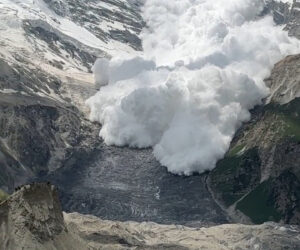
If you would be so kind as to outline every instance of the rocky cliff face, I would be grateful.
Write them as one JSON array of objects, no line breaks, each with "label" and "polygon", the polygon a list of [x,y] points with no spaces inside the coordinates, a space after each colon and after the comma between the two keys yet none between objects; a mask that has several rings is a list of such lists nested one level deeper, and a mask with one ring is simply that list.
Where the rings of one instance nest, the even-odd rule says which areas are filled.
[{"label": "rocky cliff face", "polygon": [[84,246],[78,242],[77,237],[73,238],[66,227],[58,198],[57,190],[53,186],[46,184],[35,184],[33,185],[27,185],[22,187],[0,205],[0,223],[1,227],[0,248],[5,249],[74,249],[73,246],[78,246],[77,250]]},{"label": "rocky cliff face", "polygon": [[238,249],[300,249],[300,228],[295,226],[287,226],[270,223],[257,226],[233,225],[227,225],[204,228],[190,228],[182,226],[166,225],[161,225],[153,223],[115,222],[101,220],[93,216],[86,216],[76,213],[63,215],[55,187],[49,184],[36,184],[26,185],[20,188],[16,192],[0,205],[0,248],[8,250],[31,249],[49,250],[62,249],[145,249]]},{"label": "rocky cliff face", "polygon": [[141,49],[141,42],[137,36],[144,24],[138,12],[138,5],[130,1],[43,1],[16,1],[12,0],[0,3],[0,110],[0,188],[10,192],[18,185],[34,177],[41,177],[63,166],[65,161],[80,151],[87,159],[91,150],[99,143],[97,132],[98,125],[92,125],[86,118],[87,111],[83,101],[96,91],[91,72],[91,68],[97,57],[109,57],[115,53],[124,53],[137,51]]},{"label": "rocky cliff face", "polygon": [[[0,168],[2,174],[0,178],[0,186],[7,191],[11,190],[17,185],[25,182],[30,178],[37,176],[43,176],[49,172],[60,167],[68,156],[73,153],[79,148],[86,150],[93,147],[96,142],[97,135],[90,128],[90,123],[85,119],[83,114],[80,110],[70,103],[62,96],[61,89],[63,83],[57,78],[43,71],[25,68],[18,65],[11,65],[4,60],[0,59],[1,65],[1,73],[0,86],[3,88],[0,94]],[[51,96],[51,92],[57,95],[57,99]]]},{"label": "rocky cliff face", "polygon": [[[299,118],[300,112],[300,55],[288,57],[276,64],[270,77],[266,79],[266,83],[270,89],[270,95],[265,101],[265,105],[255,108],[252,112],[252,118],[250,122],[243,125],[234,138],[230,149],[225,158],[218,163],[216,168],[210,173],[208,181],[211,189],[221,204],[236,220],[258,223],[270,220],[296,224],[300,224],[300,177],[299,173],[300,157],[300,122]],[[270,4],[276,20],[282,24],[286,23],[290,34],[299,38],[300,34],[298,29],[300,22],[299,2],[295,1],[292,7],[282,3],[276,3],[271,1]],[[282,17],[279,21],[278,15]]]}]

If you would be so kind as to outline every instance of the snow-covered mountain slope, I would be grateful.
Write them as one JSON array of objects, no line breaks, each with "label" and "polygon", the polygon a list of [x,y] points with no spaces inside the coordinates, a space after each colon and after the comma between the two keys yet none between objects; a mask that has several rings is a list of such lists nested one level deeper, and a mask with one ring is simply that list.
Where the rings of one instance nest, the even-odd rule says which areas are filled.
[{"label": "snow-covered mountain slope", "polygon": [[141,43],[138,36],[144,24],[139,14],[139,6],[133,1],[122,0],[96,1],[86,1],[70,0],[66,1],[48,0],[0,0],[0,153],[0,168],[4,177],[0,179],[0,186],[6,189],[12,188],[16,183],[41,172],[60,167],[67,149],[71,149],[80,144],[80,127],[86,122],[81,112],[88,113],[83,101],[96,92],[91,69],[97,57],[109,57],[121,54],[139,54],[141,49]]},{"label": "snow-covered mountain slope", "polygon": [[32,26],[46,29],[46,31],[52,32],[59,36],[64,36],[79,47],[81,45],[104,51],[111,55],[122,52],[132,52],[132,48],[139,51],[141,48],[140,40],[137,36],[141,30],[143,23],[138,12],[138,6],[130,1],[125,0],[121,1],[90,1],[70,0],[66,1],[48,0],[27,0],[23,1],[13,0],[0,0],[1,17],[2,23],[1,34],[5,30],[5,26],[8,28],[18,28],[22,22],[29,20]]},{"label": "snow-covered mountain slope", "polygon": [[[29,70],[35,69],[43,71],[47,74],[56,76],[63,82],[79,82],[92,83],[91,68],[97,57],[108,57],[126,53],[139,53],[135,51],[142,49],[138,35],[143,25],[143,21],[138,13],[138,6],[131,1],[85,1],[27,0],[23,1],[13,0],[0,0],[0,58],[11,64],[18,65]],[[50,93],[43,91],[38,87],[34,89],[24,86],[23,91],[28,92],[33,92],[58,98],[59,94],[50,88]],[[9,86],[5,86],[0,91],[5,92],[12,91]],[[75,95],[71,89],[71,94]]]}]

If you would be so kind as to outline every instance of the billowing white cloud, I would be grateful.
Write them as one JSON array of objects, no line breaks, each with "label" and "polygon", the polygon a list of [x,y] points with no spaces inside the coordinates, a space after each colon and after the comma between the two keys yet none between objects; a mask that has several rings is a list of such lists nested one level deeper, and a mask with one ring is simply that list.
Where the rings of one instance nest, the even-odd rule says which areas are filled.
[{"label": "billowing white cloud", "polygon": [[173,173],[182,174],[189,174],[214,168],[217,160],[223,157],[237,128],[251,117],[248,110],[259,104],[268,91],[264,84],[263,79],[268,76],[273,65],[284,56],[299,52],[299,42],[289,37],[282,27],[276,27],[271,17],[258,17],[264,6],[262,0],[146,0],[142,14],[148,26],[142,33],[144,52],[143,57],[125,58],[114,58],[109,62],[104,59],[97,61],[94,68],[96,80],[100,85],[108,84],[86,102],[91,107],[91,119],[99,122],[103,125],[100,134],[107,144],[142,148],[152,147],[156,158]]}]

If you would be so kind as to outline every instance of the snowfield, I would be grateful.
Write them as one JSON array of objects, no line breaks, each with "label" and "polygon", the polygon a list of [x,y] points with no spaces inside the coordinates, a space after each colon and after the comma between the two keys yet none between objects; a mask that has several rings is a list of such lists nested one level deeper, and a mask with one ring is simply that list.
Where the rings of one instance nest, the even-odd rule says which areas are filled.
[{"label": "snowfield", "polygon": [[[57,15],[53,10],[48,7],[46,3],[42,0],[26,0],[22,1],[18,0],[0,0],[0,8],[1,12],[11,11],[14,15],[17,20],[24,20],[28,19],[33,20],[42,20],[49,24],[50,26],[66,35],[83,44],[90,47],[103,50],[111,55],[117,55],[121,52],[128,53],[134,53],[133,49],[120,42],[111,41],[107,43],[98,38],[84,27],[77,24],[68,18]],[[119,23],[115,23],[115,28],[123,30],[125,29],[124,24]],[[105,27],[105,24],[101,24],[105,31],[109,30],[109,27]],[[110,8],[113,9],[114,7],[106,4],[106,8]],[[105,6],[105,3],[99,3]]]}]

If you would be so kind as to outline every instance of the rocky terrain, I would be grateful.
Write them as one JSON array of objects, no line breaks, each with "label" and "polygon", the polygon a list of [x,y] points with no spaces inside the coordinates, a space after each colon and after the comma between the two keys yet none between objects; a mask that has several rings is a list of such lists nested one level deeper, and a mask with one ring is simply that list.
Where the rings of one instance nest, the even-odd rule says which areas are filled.
[{"label": "rocky terrain", "polygon": [[[285,223],[300,224],[300,174],[299,170],[300,160],[300,122],[299,118],[300,112],[300,55],[294,55],[286,58],[275,65],[271,75],[266,81],[271,93],[263,106],[257,107],[252,111],[252,119],[239,130],[232,142],[231,147],[225,158],[218,163],[216,168],[209,174],[208,183],[215,196],[232,216],[238,221],[261,223],[268,220],[281,221]],[[299,28],[300,20],[299,2],[295,1],[293,6],[290,10],[283,4],[273,5],[276,22],[287,23],[286,29],[293,35],[299,38],[300,34]],[[280,8],[285,15],[278,15]]]},{"label": "rocky terrain", "polygon": [[97,57],[108,57],[113,55],[115,48],[117,53],[140,50],[140,41],[137,37],[143,24],[137,10],[136,4],[125,1],[102,1],[97,3],[93,1],[88,2],[82,1],[12,1],[0,1],[0,119],[0,167],[1,171],[0,188],[10,192],[16,186],[33,177],[45,176],[48,172],[61,167],[65,161],[78,151],[89,151],[95,147],[94,143],[99,143],[96,133],[96,125],[92,125],[85,117],[87,111],[83,101],[96,91],[93,82],[91,68]]},{"label": "rocky terrain", "polygon": [[[236,222],[259,223],[271,220],[295,224],[300,224],[299,151],[300,126],[299,119],[299,70],[300,56],[290,56],[277,64],[267,82],[271,89],[271,94],[264,106],[258,107],[252,111],[253,119],[239,130],[225,159],[221,160],[214,171],[207,175],[185,177],[172,175],[159,165],[149,149],[141,150],[106,146],[98,136],[99,125],[87,120],[88,111],[83,101],[96,92],[91,71],[92,65],[97,57],[108,57],[124,53],[140,54],[141,44],[138,35],[144,25],[139,12],[139,5],[134,1],[119,0],[89,1],[74,0],[62,1],[53,0],[33,1],[0,0],[0,182],[1,196],[6,196],[3,192],[12,193],[15,187],[33,180],[50,180],[59,188],[64,211],[91,214],[107,219],[124,221],[128,220],[183,224],[191,226]],[[295,0],[293,6],[275,1],[269,1],[262,15],[272,13],[275,21],[289,31],[291,36],[300,37],[300,19],[299,2]],[[60,218],[61,228],[54,231],[65,231],[67,227]],[[262,229],[276,230],[276,226],[262,225]],[[97,231],[86,237],[97,241]],[[241,226],[231,226],[232,231],[238,234]],[[82,217],[75,215],[65,217],[75,220]],[[227,230],[225,226],[218,229],[221,235]],[[251,200],[258,197],[261,202],[255,203]],[[212,194],[206,192],[207,185]],[[104,222],[94,219],[96,224]],[[142,232],[139,237],[147,237]]]},{"label": "rocky terrain", "polygon": [[30,249],[60,249],[145,249],[228,249],[296,249],[300,248],[300,228],[296,226],[279,225],[274,223],[267,223],[259,226],[233,225],[225,225],[206,228],[191,228],[182,226],[166,225],[161,225],[153,223],[118,222],[106,221],[93,216],[86,216],[76,213],[66,214],[62,212],[56,188],[49,184],[34,184],[22,186],[12,195],[0,205],[0,248],[9,250]]},{"label": "rocky terrain", "polygon": [[[87,120],[88,111],[83,102],[96,91],[90,71],[96,57],[108,57],[121,53],[138,53],[141,48],[140,41],[137,36],[144,24],[138,12],[139,6],[133,1],[38,1],[34,3],[28,0],[23,3],[16,1],[0,1],[0,16],[1,20],[0,39],[0,172],[0,189],[11,194],[15,187],[33,180],[49,180],[59,187],[64,210],[96,215],[106,219],[129,220],[143,221],[148,220],[164,223],[205,224],[223,223],[228,221],[226,216],[206,191],[205,176],[198,176],[188,178],[175,176],[167,172],[155,159],[150,150],[122,149],[105,145],[100,139],[98,135],[100,125]],[[78,36],[78,29],[85,34],[87,38]],[[14,45],[15,38],[19,41],[18,46]]]}]

